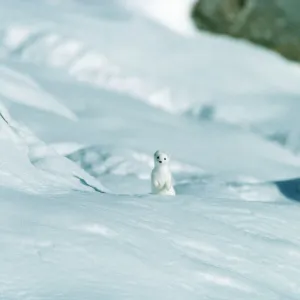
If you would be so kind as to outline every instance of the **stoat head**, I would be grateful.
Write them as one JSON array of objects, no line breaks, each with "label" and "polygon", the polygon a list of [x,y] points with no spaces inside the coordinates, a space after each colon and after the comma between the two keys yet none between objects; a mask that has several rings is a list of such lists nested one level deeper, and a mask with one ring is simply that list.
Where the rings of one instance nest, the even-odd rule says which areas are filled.
[{"label": "stoat head", "polygon": [[154,153],[154,162],[155,166],[164,166],[169,164],[169,160],[170,160],[168,155],[167,154],[159,150]]}]

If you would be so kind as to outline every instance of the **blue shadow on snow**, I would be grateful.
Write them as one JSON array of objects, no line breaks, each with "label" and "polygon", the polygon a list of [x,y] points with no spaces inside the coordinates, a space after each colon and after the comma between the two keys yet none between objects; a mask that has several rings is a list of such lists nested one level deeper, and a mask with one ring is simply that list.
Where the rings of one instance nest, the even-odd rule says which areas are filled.
[{"label": "blue shadow on snow", "polygon": [[281,181],[275,181],[274,183],[278,189],[285,197],[294,201],[296,201],[300,202],[300,178],[295,178],[297,179],[292,179]]}]

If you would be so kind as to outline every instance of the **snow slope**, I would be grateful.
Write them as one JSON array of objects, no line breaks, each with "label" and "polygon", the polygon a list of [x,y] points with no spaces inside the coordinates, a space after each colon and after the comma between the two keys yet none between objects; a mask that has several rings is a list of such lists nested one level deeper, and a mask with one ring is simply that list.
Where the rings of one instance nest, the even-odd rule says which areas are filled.
[{"label": "snow slope", "polygon": [[[241,42],[195,32],[187,16],[192,0],[163,1],[133,0],[98,1],[92,0],[39,1],[1,0],[0,5],[0,167],[0,267],[0,299],[73,299],[211,299],[215,300],[236,299],[298,299],[300,290],[299,269],[299,205],[294,200],[300,199],[298,175],[300,170],[298,105],[300,72],[298,66],[266,51]],[[178,195],[172,198],[149,195],[149,177],[152,166],[152,155],[159,148],[171,153],[173,171]]]}]

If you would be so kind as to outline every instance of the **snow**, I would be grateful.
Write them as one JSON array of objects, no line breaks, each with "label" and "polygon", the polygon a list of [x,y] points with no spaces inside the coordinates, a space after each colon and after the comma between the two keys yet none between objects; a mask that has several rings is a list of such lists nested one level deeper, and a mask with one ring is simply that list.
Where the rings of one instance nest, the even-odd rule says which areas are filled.
[{"label": "snow", "polygon": [[160,23],[164,25],[171,30],[176,32],[184,36],[190,36],[196,33],[196,29],[194,27],[192,23],[192,19],[187,17],[190,13],[192,6],[195,2],[195,0],[167,0],[163,1],[155,0],[144,0],[143,2],[136,0],[124,0],[125,6],[131,10],[141,13],[145,16],[155,20]]},{"label": "snow", "polygon": [[[52,111],[56,113],[76,121],[75,115],[67,108],[62,105],[45,92],[39,89],[38,85],[30,78],[23,75],[15,71],[4,66],[0,66],[0,81],[1,83],[0,88],[2,96],[11,100],[14,101],[42,109]],[[18,89],[15,89],[17,85]]]},{"label": "snow", "polygon": [[[0,230],[0,299],[32,300],[51,299],[165,299],[253,300],[298,299],[300,291],[299,212],[299,179],[300,163],[299,150],[300,124],[297,116],[300,75],[299,66],[265,50],[243,42],[195,31],[187,14],[192,1],[184,0],[170,1],[96,0],[40,1],[2,0],[0,4]],[[153,165],[152,156],[157,149],[170,153],[177,197],[150,196],[150,173]]]}]

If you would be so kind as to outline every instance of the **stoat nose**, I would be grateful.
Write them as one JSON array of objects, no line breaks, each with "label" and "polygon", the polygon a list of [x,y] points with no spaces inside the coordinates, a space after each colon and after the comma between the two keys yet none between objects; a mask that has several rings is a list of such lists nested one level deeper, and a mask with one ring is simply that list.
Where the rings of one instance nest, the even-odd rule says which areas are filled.
[{"label": "stoat nose", "polygon": [[162,161],[159,161],[159,163],[162,163]]}]

